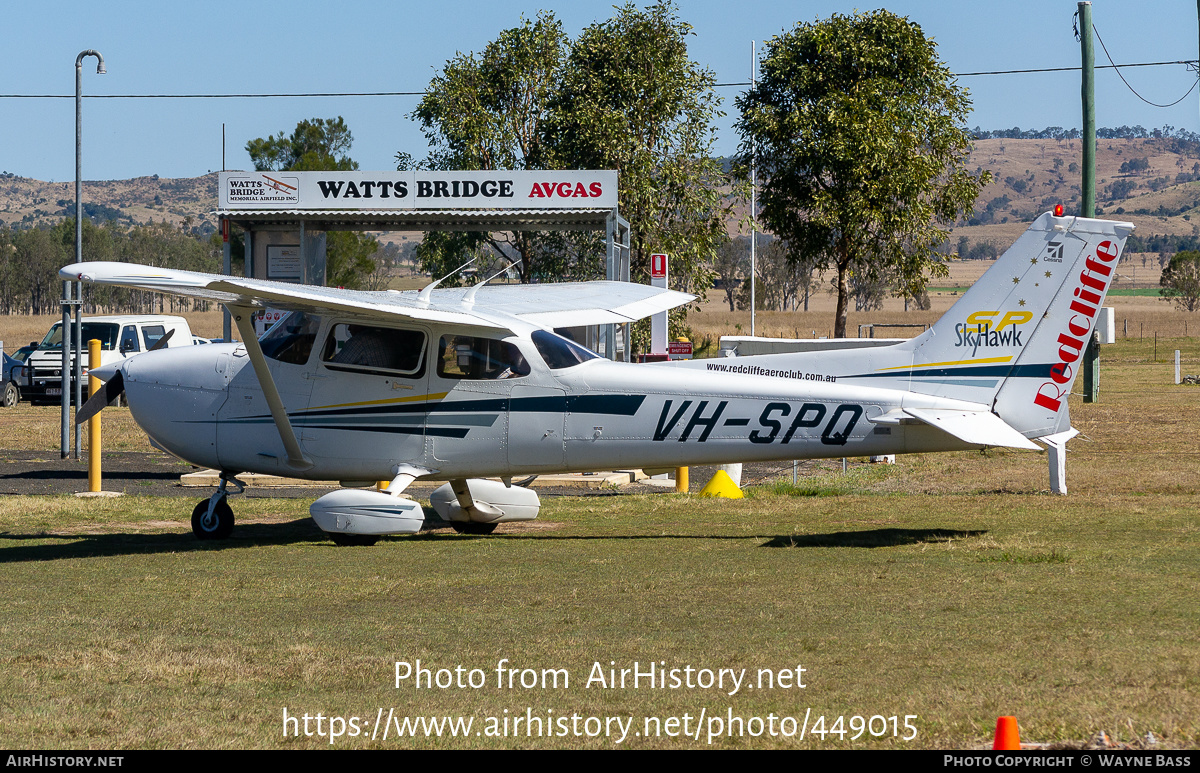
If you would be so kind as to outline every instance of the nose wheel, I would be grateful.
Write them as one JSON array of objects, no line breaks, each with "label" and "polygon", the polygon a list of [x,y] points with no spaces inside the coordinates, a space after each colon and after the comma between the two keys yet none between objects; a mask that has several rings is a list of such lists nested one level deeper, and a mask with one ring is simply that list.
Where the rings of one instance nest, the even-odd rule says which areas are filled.
[{"label": "nose wheel", "polygon": [[244,489],[244,485],[231,475],[222,472],[218,489],[210,498],[198,503],[192,513],[192,527],[194,535],[200,540],[226,540],[232,533],[234,526],[234,513],[227,502],[228,493],[227,488],[230,481],[237,487],[236,493],[241,493]]},{"label": "nose wheel", "polygon": [[197,504],[192,514],[192,529],[197,539],[204,540],[219,540],[228,538],[232,533],[234,526],[234,516],[232,510],[223,497],[215,506],[210,500],[203,500]]}]

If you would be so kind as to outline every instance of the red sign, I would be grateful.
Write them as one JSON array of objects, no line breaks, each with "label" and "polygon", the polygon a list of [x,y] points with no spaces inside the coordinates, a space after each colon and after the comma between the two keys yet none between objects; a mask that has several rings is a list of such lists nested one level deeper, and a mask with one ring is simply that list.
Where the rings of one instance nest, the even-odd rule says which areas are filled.
[{"label": "red sign", "polygon": [[651,277],[656,279],[661,278],[666,278],[667,272],[667,254],[651,254]]},{"label": "red sign", "polygon": [[691,359],[693,355],[693,343],[689,341],[683,341],[679,342],[668,342],[668,353],[671,359]]}]

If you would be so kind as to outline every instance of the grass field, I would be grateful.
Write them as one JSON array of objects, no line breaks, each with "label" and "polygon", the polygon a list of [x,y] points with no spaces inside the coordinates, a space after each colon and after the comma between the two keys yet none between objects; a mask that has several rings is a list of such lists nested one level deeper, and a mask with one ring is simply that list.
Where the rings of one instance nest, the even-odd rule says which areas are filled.
[{"label": "grass field", "polygon": [[[1069,497],[1049,495],[1045,455],[1005,451],[901,457],[894,467],[852,463],[848,476],[833,465],[794,489],[788,481],[750,489],[746,500],[725,501],[670,494],[547,498],[537,527],[478,539],[441,531],[385,540],[371,548],[335,548],[310,524],[306,500],[238,499],[236,537],[220,545],[196,543],[186,521],[191,502],[175,498],[0,497],[0,552],[5,590],[0,604],[0,746],[60,748],[197,747],[321,747],[331,743],[283,717],[341,718],[343,747],[702,747],[730,716],[743,719],[743,737],[717,733],[711,745],[723,747],[967,747],[987,744],[998,714],[1017,715],[1024,741],[1079,742],[1103,730],[1121,742],[1152,733],[1170,746],[1200,746],[1200,561],[1196,387],[1173,386],[1172,364],[1153,361],[1152,342],[1132,339],[1104,348],[1100,402],[1070,406],[1079,429],[1068,464]],[[742,687],[610,688],[588,678],[635,664],[673,669],[747,669]],[[371,738],[374,723],[392,717],[471,717],[467,736]],[[57,416],[51,407],[0,416],[0,448],[56,448],[57,428],[42,436],[32,428]],[[436,677],[437,669],[480,669],[482,688],[396,685],[396,663],[418,661]],[[1180,339],[1159,341],[1159,358],[1180,347],[1187,371],[1200,372],[1200,344]],[[106,436],[130,449],[146,442],[114,408]],[[627,734],[588,736],[587,717],[628,721]],[[758,684],[761,669],[797,676],[806,687]],[[542,718],[544,731],[568,733],[532,739],[512,718]],[[569,683],[540,685],[547,669],[565,669]],[[497,687],[497,666],[517,671],[512,687]],[[773,716],[780,735],[749,734]]]}]

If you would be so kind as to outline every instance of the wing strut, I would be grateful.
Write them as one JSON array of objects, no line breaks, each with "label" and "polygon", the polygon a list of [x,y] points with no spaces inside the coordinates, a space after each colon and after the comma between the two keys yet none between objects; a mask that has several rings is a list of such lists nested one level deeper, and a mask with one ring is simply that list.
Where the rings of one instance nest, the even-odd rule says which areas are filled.
[{"label": "wing strut", "polygon": [[294,469],[305,470],[313,467],[313,462],[303,455],[298,441],[277,388],[270,373],[269,368],[253,327],[252,317],[253,309],[248,307],[230,305],[230,311],[235,320],[244,345],[254,368],[256,377],[263,392],[288,457],[287,464]]}]

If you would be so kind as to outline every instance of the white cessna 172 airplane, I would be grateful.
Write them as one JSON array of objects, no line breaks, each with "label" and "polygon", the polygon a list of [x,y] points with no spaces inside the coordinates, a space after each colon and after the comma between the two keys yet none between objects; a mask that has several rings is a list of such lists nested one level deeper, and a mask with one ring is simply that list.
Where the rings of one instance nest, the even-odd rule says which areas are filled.
[{"label": "white cessna 172 airplane", "polygon": [[[339,480],[348,487],[320,497],[311,507],[312,518],[337,544],[368,544],[385,534],[417,533],[425,520],[422,506],[399,494],[415,479],[429,476],[451,481],[432,495],[433,508],[462,532],[488,533],[499,523],[536,518],[538,496],[511,478],[536,473],[975,449],[988,446],[1040,449],[1030,439],[1063,440],[1071,432],[1066,400],[1132,224],[1045,213],[932,328],[908,341],[887,347],[649,364],[613,363],[550,331],[555,327],[621,323],[689,302],[689,294],[627,283],[605,282],[360,292],[106,262],[83,262],[62,268],[59,277],[215,300],[230,308],[243,342],[152,351],[94,372],[107,383],[76,417],[80,422],[125,390],[132,415],[156,445],[185,460],[222,471],[220,489],[195,507],[192,528],[199,539],[228,537],[234,526],[226,488],[243,471]],[[291,311],[259,340],[250,322],[255,311],[269,306]],[[365,485],[389,479],[386,491],[366,490]]]}]

